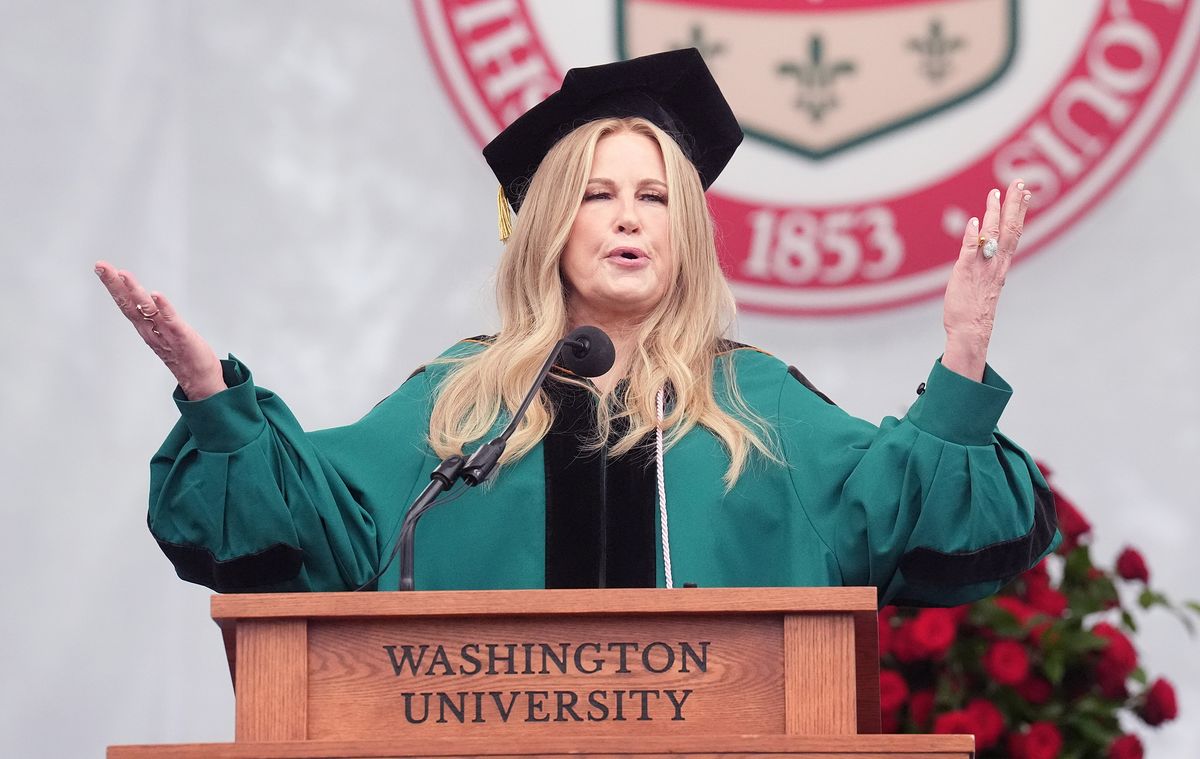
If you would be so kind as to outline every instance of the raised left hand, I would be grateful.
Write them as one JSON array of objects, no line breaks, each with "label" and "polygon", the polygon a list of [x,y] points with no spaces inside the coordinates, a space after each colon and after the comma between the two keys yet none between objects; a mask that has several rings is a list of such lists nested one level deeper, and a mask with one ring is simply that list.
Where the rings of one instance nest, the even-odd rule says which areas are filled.
[{"label": "raised left hand", "polygon": [[[1017,178],[1008,188],[1002,200],[999,189],[989,192],[982,224],[975,217],[968,221],[960,251],[946,288],[943,319],[947,338],[942,363],[947,368],[977,381],[982,379],[999,296],[1018,245],[1031,196],[1021,180]],[[987,257],[992,239],[995,243],[995,255]]]}]

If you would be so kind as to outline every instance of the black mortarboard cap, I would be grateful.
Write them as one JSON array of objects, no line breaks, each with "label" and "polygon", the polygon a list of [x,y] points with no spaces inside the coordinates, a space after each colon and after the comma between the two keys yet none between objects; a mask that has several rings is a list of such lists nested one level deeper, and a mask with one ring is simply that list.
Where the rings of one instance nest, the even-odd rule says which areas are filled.
[{"label": "black mortarboard cap", "polygon": [[643,117],[663,129],[675,139],[696,168],[705,189],[709,187],[729,161],[744,136],[739,124],[698,51],[692,48],[648,55],[608,64],[568,70],[560,89],[526,112],[496,136],[482,151],[513,209],[518,211],[527,184],[546,154],[564,136],[582,124],[601,118]]}]

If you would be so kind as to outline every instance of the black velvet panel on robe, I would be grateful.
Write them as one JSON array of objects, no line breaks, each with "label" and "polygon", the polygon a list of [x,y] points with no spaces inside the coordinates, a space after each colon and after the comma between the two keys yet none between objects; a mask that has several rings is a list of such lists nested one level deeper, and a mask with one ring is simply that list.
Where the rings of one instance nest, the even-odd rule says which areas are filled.
[{"label": "black velvet panel on robe", "polygon": [[[609,457],[606,448],[596,451],[586,450],[587,443],[595,439],[595,397],[585,389],[557,379],[551,374],[544,387],[555,408],[555,421],[543,441],[546,499],[545,587],[555,588],[653,587],[656,583],[656,463],[653,456],[653,438],[648,437],[637,449],[621,457]],[[614,423],[614,436],[620,435],[619,422]]]}]

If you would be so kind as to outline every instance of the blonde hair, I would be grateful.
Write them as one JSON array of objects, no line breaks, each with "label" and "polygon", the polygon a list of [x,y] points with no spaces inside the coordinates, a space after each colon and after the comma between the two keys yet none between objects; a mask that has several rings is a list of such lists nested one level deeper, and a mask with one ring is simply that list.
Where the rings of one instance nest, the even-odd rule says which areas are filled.
[{"label": "blonde hair", "polygon": [[[502,327],[487,349],[468,357],[443,359],[455,365],[440,385],[430,422],[429,442],[439,457],[462,453],[465,445],[486,435],[502,413],[517,408],[549,350],[570,329],[566,285],[560,272],[560,260],[589,178],[596,145],[606,135],[630,132],[654,139],[662,152],[667,180],[669,231],[677,268],[661,301],[636,329],[636,354],[630,357],[624,401],[610,408],[609,397],[596,404],[598,436],[589,443],[597,448],[608,441],[614,419],[625,418],[627,430],[609,451],[615,457],[629,452],[657,427],[657,392],[669,384],[675,401],[664,419],[664,445],[668,448],[699,424],[712,432],[725,447],[731,460],[723,479],[731,488],[745,468],[751,447],[773,461],[779,460],[770,428],[746,405],[737,390],[730,358],[725,363],[730,409],[721,408],[714,395],[713,370],[721,340],[735,313],[734,299],[717,261],[712,224],[698,173],[671,137],[641,117],[592,121],[570,132],[548,152],[532,179],[498,267],[496,289]],[[510,440],[502,461],[516,460],[534,448],[551,428],[554,411],[543,390]],[[563,379],[590,388],[590,384]]]}]

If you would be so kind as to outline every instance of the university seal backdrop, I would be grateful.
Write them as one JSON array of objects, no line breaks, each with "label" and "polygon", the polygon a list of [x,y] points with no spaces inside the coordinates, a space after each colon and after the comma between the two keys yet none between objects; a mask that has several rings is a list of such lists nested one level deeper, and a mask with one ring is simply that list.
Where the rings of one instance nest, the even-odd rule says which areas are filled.
[{"label": "university seal backdrop", "polygon": [[419,0],[418,16],[427,50],[460,117],[480,145],[558,86],[565,69],[686,46],[699,48],[731,102],[748,139],[708,198],[717,223],[722,263],[743,309],[785,314],[820,315],[882,310],[941,294],[966,220],[979,211],[985,192],[1021,176],[1035,195],[1019,257],[1027,258],[1066,227],[1077,222],[1122,176],[1159,131],[1195,67],[1200,27],[1200,4],[1194,0],[932,0],[622,0],[586,3],[540,0]]}]

